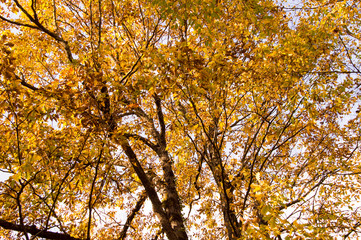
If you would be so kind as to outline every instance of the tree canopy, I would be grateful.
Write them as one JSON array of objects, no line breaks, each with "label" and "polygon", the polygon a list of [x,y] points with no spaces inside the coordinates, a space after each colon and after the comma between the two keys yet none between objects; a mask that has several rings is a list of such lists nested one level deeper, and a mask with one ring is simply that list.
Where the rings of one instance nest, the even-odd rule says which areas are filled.
[{"label": "tree canopy", "polygon": [[1,0],[0,9],[0,170],[11,176],[0,184],[0,239],[7,239],[165,239],[174,240],[197,239],[337,239],[357,238],[361,232],[360,192],[361,188],[361,165],[359,149],[361,120],[359,111],[360,93],[361,2],[354,0],[301,0],[288,7],[287,1],[263,0],[148,0]]}]

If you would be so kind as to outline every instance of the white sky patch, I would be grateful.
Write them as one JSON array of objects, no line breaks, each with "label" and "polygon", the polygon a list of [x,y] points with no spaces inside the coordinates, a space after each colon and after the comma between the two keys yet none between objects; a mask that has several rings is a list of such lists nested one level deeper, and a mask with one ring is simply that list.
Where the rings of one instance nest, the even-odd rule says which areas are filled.
[{"label": "white sky patch", "polygon": [[4,182],[13,174],[5,172],[4,171],[0,169],[0,182]]}]

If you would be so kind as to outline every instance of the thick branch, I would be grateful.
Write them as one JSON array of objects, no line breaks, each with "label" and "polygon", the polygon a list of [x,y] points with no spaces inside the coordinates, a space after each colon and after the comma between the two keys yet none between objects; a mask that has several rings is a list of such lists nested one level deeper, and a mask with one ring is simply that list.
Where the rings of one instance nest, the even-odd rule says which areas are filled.
[{"label": "thick branch", "polygon": [[69,235],[65,233],[59,233],[48,231],[38,229],[36,226],[29,226],[25,225],[23,231],[23,227],[20,225],[16,224],[3,220],[0,219],[0,227],[6,229],[21,232],[26,231],[26,232],[41,238],[58,240],[80,240],[82,239],[72,237]]},{"label": "thick branch", "polygon": [[129,144],[128,140],[124,138],[120,139],[120,144],[123,150],[127,156],[134,170],[141,181],[145,189],[148,196],[152,203],[153,208],[161,223],[163,229],[167,236],[171,240],[179,240],[175,233],[170,223],[170,220],[164,210],[162,204],[154,187],[152,183],[147,175],[144,171],[136,155],[133,150]]},{"label": "thick branch", "polygon": [[157,108],[157,112],[159,124],[161,129],[160,136],[160,141],[162,141],[162,144],[165,144],[166,141],[165,136],[165,129],[166,129],[165,125],[164,116],[162,110],[161,104],[161,100],[157,94],[154,94],[153,96],[155,100],[155,103]]}]

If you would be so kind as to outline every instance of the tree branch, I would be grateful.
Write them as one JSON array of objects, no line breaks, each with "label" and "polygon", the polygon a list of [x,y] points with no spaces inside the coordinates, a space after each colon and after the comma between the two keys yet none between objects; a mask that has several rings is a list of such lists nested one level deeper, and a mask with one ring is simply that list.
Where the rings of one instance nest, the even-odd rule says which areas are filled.
[{"label": "tree branch", "polygon": [[40,23],[38,18],[37,17],[36,12],[34,12],[34,17],[30,15],[18,1],[19,0],[13,0],[19,9],[27,16],[29,20],[37,26],[36,29],[38,29],[45,33],[57,41],[63,43],[69,61],[72,62],[74,61],[68,42],[61,37],[55,33],[46,28]]},{"label": "tree branch", "polygon": [[141,193],[140,197],[137,202],[135,207],[131,212],[127,219],[125,224],[120,234],[120,238],[119,236],[118,240],[123,240],[126,238],[127,232],[131,224],[131,223],[136,215],[139,211],[143,205],[146,199],[147,199],[147,195],[145,191]]},{"label": "tree branch", "polygon": [[2,16],[0,16],[0,19],[7,22],[15,25],[27,27],[35,29],[39,29],[38,30],[40,29],[36,26],[24,23],[17,22],[6,18]]},{"label": "tree branch", "polygon": [[6,229],[21,232],[26,231],[26,232],[41,238],[59,240],[82,240],[79,238],[72,237],[68,234],[64,233],[59,233],[48,231],[38,229],[37,227],[33,225],[33,226],[24,225],[24,229],[21,225],[16,224],[3,220],[0,219],[0,227]]},{"label": "tree branch", "polygon": [[94,177],[92,183],[90,192],[89,197],[88,206],[89,212],[87,228],[87,239],[90,240],[91,228],[92,210],[95,203],[95,200],[93,203],[93,197],[92,197],[96,182],[97,179],[100,162],[102,157],[104,148],[104,143],[98,157],[95,169]]},{"label": "tree branch", "polygon": [[142,142],[152,149],[152,150],[157,151],[158,145],[157,145],[153,143],[148,139],[139,135],[130,133],[125,133],[122,135],[128,139],[131,138],[138,140]]},{"label": "tree branch", "polygon": [[165,134],[166,127],[165,125],[164,116],[162,111],[161,100],[157,94],[154,94],[153,97],[154,98],[157,109],[157,112],[159,124],[161,129],[160,134],[160,139],[161,143],[160,144],[164,145],[166,143]]},{"label": "tree branch", "polygon": [[151,181],[148,176],[145,172],[132,148],[127,140],[124,136],[120,139],[119,143],[127,156],[134,170],[141,181],[145,189],[148,196],[152,203],[153,209],[160,221],[164,231],[170,240],[178,240],[174,230],[170,223],[170,220],[163,208],[162,204],[156,191]]}]

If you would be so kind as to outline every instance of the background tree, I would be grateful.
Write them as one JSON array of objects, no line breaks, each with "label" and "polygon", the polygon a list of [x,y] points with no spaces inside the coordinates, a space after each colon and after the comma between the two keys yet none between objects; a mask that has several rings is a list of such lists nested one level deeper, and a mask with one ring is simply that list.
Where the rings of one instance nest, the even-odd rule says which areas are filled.
[{"label": "background tree", "polygon": [[0,184],[0,236],[6,239],[23,238],[28,239],[161,239],[290,239],[303,238],[324,239],[357,237],[360,231],[361,218],[358,208],[361,168],[358,149],[360,138],[359,97],[360,2],[356,1],[304,1],[290,7],[280,1],[163,1],[61,0],[46,1],[4,0],[0,5],[1,50],[0,55],[0,132],[0,170],[11,174],[10,178]]}]

